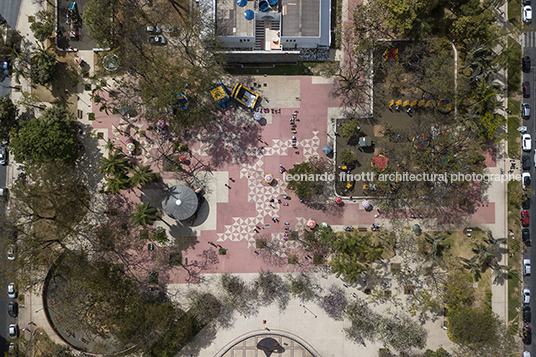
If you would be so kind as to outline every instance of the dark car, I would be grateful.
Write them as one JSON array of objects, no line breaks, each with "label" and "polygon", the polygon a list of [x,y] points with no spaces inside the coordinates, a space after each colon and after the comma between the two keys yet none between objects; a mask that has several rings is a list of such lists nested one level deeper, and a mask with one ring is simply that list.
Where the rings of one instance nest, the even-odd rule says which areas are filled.
[{"label": "dark car", "polygon": [[530,232],[528,228],[523,228],[522,231],[522,241],[526,244],[524,245],[530,246],[531,244],[530,236]]},{"label": "dark car", "polygon": [[530,85],[528,81],[526,81],[522,83],[522,87],[523,97],[525,98],[529,98],[530,96]]},{"label": "dark car", "polygon": [[531,328],[527,326],[526,326],[524,327],[523,328],[523,340],[524,344],[531,344]]},{"label": "dark car", "polygon": [[529,216],[528,210],[527,212],[526,210],[521,212],[521,223],[523,227],[528,227],[530,223]]},{"label": "dark car", "polygon": [[529,306],[524,306],[523,309],[523,321],[526,323],[530,323],[531,321],[531,310]]},{"label": "dark car", "polygon": [[522,208],[526,210],[530,209],[530,197],[526,197],[523,201],[522,204]]},{"label": "dark car", "polygon": [[522,159],[522,166],[523,170],[530,170],[531,164],[531,160],[529,156],[523,156]]},{"label": "dark car", "polygon": [[8,315],[11,317],[17,317],[18,315],[18,303],[16,302],[10,302],[8,305]]},{"label": "dark car", "polygon": [[531,5],[531,0],[523,0],[523,5]]},{"label": "dark car", "polygon": [[530,72],[531,65],[531,61],[529,56],[524,56],[522,59],[522,71],[525,72]]}]

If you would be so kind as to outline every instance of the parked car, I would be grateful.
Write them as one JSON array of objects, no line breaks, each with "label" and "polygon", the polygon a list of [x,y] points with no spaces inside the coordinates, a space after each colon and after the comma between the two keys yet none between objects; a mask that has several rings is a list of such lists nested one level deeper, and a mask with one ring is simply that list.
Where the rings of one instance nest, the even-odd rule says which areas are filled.
[{"label": "parked car", "polygon": [[167,41],[165,37],[161,36],[150,36],[149,39],[149,43],[155,45],[163,45],[167,44]]},{"label": "parked car", "polygon": [[10,324],[8,330],[9,336],[12,338],[17,338],[19,335],[19,329],[17,324]]},{"label": "parked car", "polygon": [[530,302],[530,290],[528,288],[524,288],[526,289],[523,289],[523,303],[525,304],[529,304]]},{"label": "parked car", "polygon": [[523,357],[531,357],[531,355],[529,351],[524,351],[523,353]]},{"label": "parked car", "polygon": [[527,155],[526,155],[522,157],[522,166],[523,170],[530,170],[531,162],[530,157]]},{"label": "parked car", "polygon": [[528,119],[530,119],[530,104],[528,103],[522,103],[522,117],[527,120]]},{"label": "parked car", "polygon": [[523,0],[523,5],[531,5],[531,0]]},{"label": "parked car", "polygon": [[526,210],[530,209],[530,197],[526,197],[522,202],[522,208]]},{"label": "parked car", "polygon": [[530,5],[525,5],[523,8],[523,21],[529,23],[532,21],[532,9]]},{"label": "parked car", "polygon": [[7,150],[4,148],[0,148],[0,165],[6,165],[7,163]]},{"label": "parked car", "polygon": [[530,236],[530,232],[528,228],[523,228],[522,231],[522,240],[526,246],[530,246],[531,244]]},{"label": "parked car", "polygon": [[14,343],[12,342],[11,342],[8,347],[8,354],[11,355],[15,355],[15,351],[16,347]]},{"label": "parked car", "polygon": [[9,302],[8,307],[8,315],[11,317],[17,317],[18,315],[18,303],[16,302]]},{"label": "parked car", "polygon": [[160,27],[156,26],[147,26],[146,30],[147,30],[148,33],[155,34],[160,34],[162,31]]},{"label": "parked car", "polygon": [[524,344],[531,344],[531,328],[527,326],[524,326],[523,329],[523,340]]},{"label": "parked car", "polygon": [[523,259],[523,275],[528,276],[531,274],[531,263],[530,259]]},{"label": "parked car", "polygon": [[529,172],[524,172],[523,171],[522,176],[523,189],[529,188],[531,184],[531,176]]},{"label": "parked car", "polygon": [[523,321],[526,323],[530,323],[531,321],[531,308],[528,306],[524,306],[523,309]]},{"label": "parked car", "polygon": [[531,135],[527,133],[526,133],[522,135],[522,147],[524,151],[531,151]]},{"label": "parked car", "polygon": [[8,297],[12,299],[16,298],[17,294],[15,290],[15,288],[14,283],[9,283],[7,289]]},{"label": "parked car", "polygon": [[14,244],[9,244],[7,248],[7,259],[10,260],[14,260],[15,258],[15,256],[16,248]]},{"label": "parked car", "polygon": [[528,81],[526,81],[522,83],[522,89],[523,97],[525,98],[529,98],[530,96],[530,85]]},{"label": "parked car", "polygon": [[10,77],[10,73],[9,69],[10,69],[9,63],[7,59],[3,59],[1,62],[2,68],[2,72],[0,76],[1,77]]},{"label": "parked car", "polygon": [[529,219],[529,215],[528,211],[525,210],[521,212],[521,223],[523,227],[528,227],[530,222]]},{"label": "parked car", "polygon": [[526,56],[522,57],[522,71],[525,72],[530,72],[531,66],[531,61],[529,56]]}]

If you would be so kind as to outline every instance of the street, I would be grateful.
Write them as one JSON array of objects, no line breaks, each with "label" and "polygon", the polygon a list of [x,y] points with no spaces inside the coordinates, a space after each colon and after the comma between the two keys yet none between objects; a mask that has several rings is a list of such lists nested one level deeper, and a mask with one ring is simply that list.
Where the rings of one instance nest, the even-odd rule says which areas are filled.
[{"label": "street", "polygon": [[[525,25],[525,31],[522,36],[522,50],[523,56],[529,56],[531,59],[531,66],[530,73],[522,73],[522,82],[529,81],[531,88],[530,98],[522,98],[522,102],[529,103],[531,107],[531,118],[524,121],[523,125],[527,126],[527,133],[531,134],[533,142],[533,147],[535,147],[534,139],[536,139],[535,124],[534,125],[535,118],[534,109],[536,109],[536,93],[534,90],[536,83],[535,77],[536,73],[534,66],[536,59],[536,26],[534,22]],[[535,159],[534,150],[530,152],[523,152],[523,155],[528,155],[532,162],[530,170],[532,181],[530,197],[531,205],[529,212],[531,220],[536,219],[536,199],[534,187],[534,179],[536,179]],[[531,291],[532,296],[530,306],[534,313],[536,306],[533,295],[536,291],[536,273],[530,277],[524,277],[524,287],[528,287]],[[527,247],[523,258],[530,258],[531,262],[536,262],[536,247]],[[530,351],[532,356],[536,356],[536,342],[529,345],[525,345],[526,350]],[[535,235],[536,229],[535,223],[532,223],[531,232],[531,240],[536,244],[536,239],[532,239]],[[534,331],[534,316],[531,322],[528,326]]]},{"label": "street", "polygon": [[[10,300],[7,295],[7,284],[9,283],[5,278],[5,274],[1,274],[5,269],[9,269],[9,265],[5,255],[5,245],[3,241],[0,241],[0,263],[3,268],[0,272],[0,289],[3,291],[0,294],[0,316],[5,316],[4,322],[0,324],[0,354],[7,352],[8,344],[7,340],[8,334],[8,324],[16,322],[16,319],[8,316],[7,311],[8,302]],[[21,0],[13,0],[11,1],[4,1],[0,2],[0,15],[6,20],[8,25],[13,28],[16,28],[16,26],[20,10]],[[10,95],[10,88],[11,78],[7,78],[2,82],[0,84],[0,96]],[[0,166],[0,186],[5,187],[6,183],[6,166]],[[3,204],[0,204],[0,215],[3,217],[5,213],[5,208]]]}]

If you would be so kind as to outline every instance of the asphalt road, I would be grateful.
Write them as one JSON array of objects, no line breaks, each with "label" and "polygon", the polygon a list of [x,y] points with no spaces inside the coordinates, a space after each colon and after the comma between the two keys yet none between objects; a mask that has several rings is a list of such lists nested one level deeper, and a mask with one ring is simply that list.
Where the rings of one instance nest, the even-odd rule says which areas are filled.
[{"label": "asphalt road", "polygon": [[[0,239],[0,266],[2,267],[0,271],[0,355],[4,355],[4,352],[7,352],[8,342],[7,344],[8,330],[8,325],[16,322],[16,319],[8,316],[7,311],[7,307],[10,300],[7,295],[7,284],[10,284],[6,280],[4,272],[5,270],[10,268],[10,263],[7,259],[5,253],[5,243]],[[0,166],[0,186],[5,187],[6,183],[6,166]],[[0,215],[3,219],[5,212],[4,204],[0,203]]]},{"label": "asphalt road", "polygon": [[[522,36],[523,56],[530,56],[531,62],[531,68],[530,73],[522,73],[522,78],[523,82],[528,81],[530,85],[531,91],[529,98],[523,98],[522,102],[529,103],[531,107],[531,118],[524,121],[523,125],[527,126],[527,131],[532,137],[532,152],[523,152],[523,155],[530,155],[531,163],[530,173],[532,185],[530,194],[531,206],[529,210],[531,225],[530,229],[531,235],[532,247],[527,247],[523,258],[531,258],[532,271],[536,262],[536,239],[532,238],[536,236],[536,190],[535,192],[536,182],[535,154],[536,142],[535,124],[536,116],[536,82],[535,78],[536,74],[536,20],[529,25],[525,25],[524,33]],[[535,339],[536,315],[536,271],[529,277],[524,277],[524,287],[531,289],[531,301],[530,305],[532,314],[532,322],[528,324],[523,323],[523,327],[527,325],[532,329],[533,334],[532,338],[533,342],[531,345],[525,345],[525,350],[530,351],[532,356],[536,356],[536,343]]]}]

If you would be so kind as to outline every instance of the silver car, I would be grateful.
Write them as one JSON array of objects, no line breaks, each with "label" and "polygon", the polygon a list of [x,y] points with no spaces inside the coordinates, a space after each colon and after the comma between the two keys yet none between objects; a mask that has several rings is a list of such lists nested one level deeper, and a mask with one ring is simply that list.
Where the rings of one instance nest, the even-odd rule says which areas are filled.
[{"label": "silver car", "polygon": [[17,294],[15,290],[15,286],[14,283],[10,283],[9,285],[8,283],[7,293],[8,291],[8,297],[12,299],[16,298]]}]

